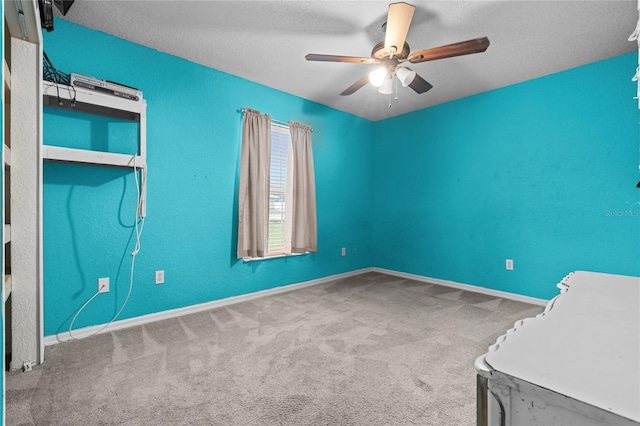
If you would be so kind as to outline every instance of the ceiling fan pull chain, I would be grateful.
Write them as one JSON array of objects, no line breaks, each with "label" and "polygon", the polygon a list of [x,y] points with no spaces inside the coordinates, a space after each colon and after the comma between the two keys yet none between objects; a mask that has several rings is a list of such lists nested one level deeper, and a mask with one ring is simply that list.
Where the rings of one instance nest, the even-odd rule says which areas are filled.
[{"label": "ceiling fan pull chain", "polygon": [[394,100],[397,101],[398,101],[398,79],[396,74],[395,83],[395,96]]}]

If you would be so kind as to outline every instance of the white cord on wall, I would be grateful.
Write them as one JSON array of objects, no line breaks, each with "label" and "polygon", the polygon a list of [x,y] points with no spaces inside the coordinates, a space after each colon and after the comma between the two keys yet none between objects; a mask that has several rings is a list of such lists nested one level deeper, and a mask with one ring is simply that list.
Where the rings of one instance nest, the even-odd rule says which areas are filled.
[{"label": "white cord on wall", "polygon": [[72,328],[75,321],[81,312],[92,302],[102,289],[98,289],[76,312],[71,321],[68,330],[70,340],[77,340],[96,335],[105,329],[117,319],[127,305],[132,289],[133,285],[136,257],[139,252],[141,247],[140,242],[142,232],[144,228],[145,218],[142,214],[142,201],[141,192],[146,185],[146,169],[141,169],[141,182],[139,183],[137,175],[137,168],[135,162],[135,154],[133,158],[134,163],[133,167],[137,198],[134,227],[136,238],[134,249],[131,254],[132,258],[130,272],[130,281],[127,295],[123,304],[116,314],[112,318],[109,322],[90,335],[75,338],[72,334]]}]

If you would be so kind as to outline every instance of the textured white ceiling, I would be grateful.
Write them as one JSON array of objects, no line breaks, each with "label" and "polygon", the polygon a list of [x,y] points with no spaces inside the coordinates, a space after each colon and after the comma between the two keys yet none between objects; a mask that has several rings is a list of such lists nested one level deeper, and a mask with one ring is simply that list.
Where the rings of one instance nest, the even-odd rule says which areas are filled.
[{"label": "textured white ceiling", "polygon": [[542,76],[633,51],[638,45],[627,40],[638,20],[637,0],[581,1],[409,1],[416,9],[407,40],[413,51],[484,36],[490,39],[491,45],[485,53],[446,59],[413,65],[415,70],[435,87],[428,92],[418,95],[410,89],[399,87],[398,98],[389,109],[389,96],[379,94],[370,84],[348,97],[339,96],[340,92],[373,69],[374,65],[308,62],[303,57],[308,53],[369,56],[374,44],[384,39],[383,23],[386,19],[388,2],[382,1],[96,1],[77,0],[64,19],[220,70],[375,121]]}]

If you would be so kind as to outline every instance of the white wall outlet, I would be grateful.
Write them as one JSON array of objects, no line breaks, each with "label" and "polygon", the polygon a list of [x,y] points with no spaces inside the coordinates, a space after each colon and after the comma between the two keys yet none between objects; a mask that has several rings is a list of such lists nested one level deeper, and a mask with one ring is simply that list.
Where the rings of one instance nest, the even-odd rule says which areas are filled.
[{"label": "white wall outlet", "polygon": [[155,271],[155,284],[163,284],[164,282],[165,277],[164,274],[164,270],[157,270],[159,271]]},{"label": "white wall outlet", "polygon": [[505,263],[506,269],[507,270],[513,270],[514,268],[514,264],[512,259],[506,259]]},{"label": "white wall outlet", "polygon": [[99,278],[98,281],[98,293],[108,293],[110,285],[108,276],[104,278]]},{"label": "white wall outlet", "polygon": [[346,247],[343,247],[341,251],[341,255],[344,256],[346,256]]}]

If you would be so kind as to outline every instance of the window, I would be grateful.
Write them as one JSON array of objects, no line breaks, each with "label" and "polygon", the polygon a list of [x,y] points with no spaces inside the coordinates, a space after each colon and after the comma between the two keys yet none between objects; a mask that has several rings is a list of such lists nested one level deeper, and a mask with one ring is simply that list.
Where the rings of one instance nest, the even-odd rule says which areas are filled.
[{"label": "window", "polygon": [[317,229],[315,183],[311,138],[311,128],[306,125],[292,122],[289,126],[272,122],[268,114],[261,115],[259,111],[244,109],[242,132],[242,144],[238,193],[238,241],[236,255],[238,259],[252,259],[317,252]]},{"label": "window", "polygon": [[269,213],[268,224],[268,256],[285,254],[286,250],[287,232],[287,209],[290,196],[288,174],[289,168],[290,135],[288,126],[271,124],[271,148],[270,171]]}]

